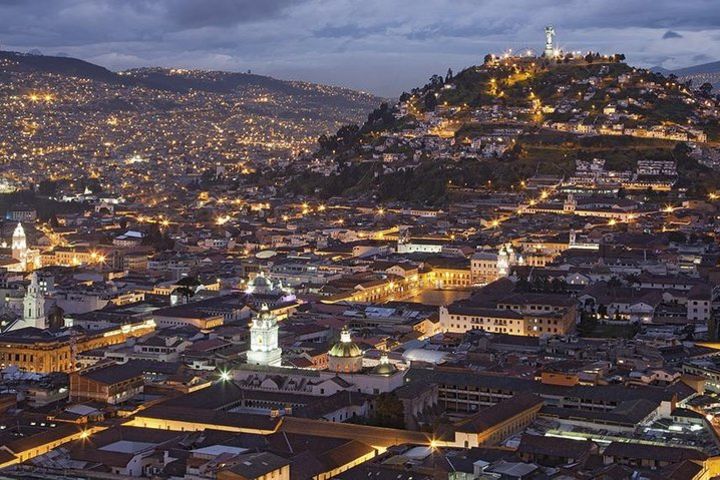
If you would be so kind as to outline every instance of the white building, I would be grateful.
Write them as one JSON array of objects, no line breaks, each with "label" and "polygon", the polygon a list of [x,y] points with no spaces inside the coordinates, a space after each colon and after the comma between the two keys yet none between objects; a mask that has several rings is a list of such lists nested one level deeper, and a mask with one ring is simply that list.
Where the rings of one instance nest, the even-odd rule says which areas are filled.
[{"label": "white building", "polygon": [[27,289],[23,299],[23,307],[22,316],[16,320],[7,328],[8,331],[31,327],[34,328],[47,329],[48,325],[45,313],[45,299],[39,285],[37,273],[31,273],[31,282]]},{"label": "white building", "polygon": [[277,317],[269,311],[267,304],[264,304],[257,316],[254,317],[250,331],[251,335],[251,350],[247,352],[247,363],[257,365],[280,366],[281,362],[282,349],[278,345],[278,336],[279,328],[277,322]]},{"label": "white building", "polygon": [[48,328],[45,312],[45,299],[40,289],[37,273],[31,273],[31,282],[28,288],[23,301],[23,322],[28,326],[44,329]]}]

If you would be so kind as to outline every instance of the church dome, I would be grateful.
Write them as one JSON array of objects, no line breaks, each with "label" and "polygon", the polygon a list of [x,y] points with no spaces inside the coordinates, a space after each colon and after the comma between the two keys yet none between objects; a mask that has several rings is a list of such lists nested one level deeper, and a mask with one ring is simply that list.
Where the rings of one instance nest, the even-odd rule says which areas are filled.
[{"label": "church dome", "polygon": [[265,287],[272,286],[270,282],[264,275],[260,274],[261,275],[258,275],[252,280],[251,285],[255,287]]},{"label": "church dome", "polygon": [[329,350],[328,355],[334,357],[349,358],[362,356],[362,350],[353,342],[352,342],[350,333],[347,328],[343,328],[339,342],[338,342]]},{"label": "church dome", "polygon": [[328,370],[338,373],[356,373],[361,371],[363,367],[363,352],[351,339],[350,332],[345,326],[341,332],[340,341],[333,346],[328,353]]},{"label": "church dome", "polygon": [[387,376],[391,376],[398,371],[396,366],[390,363],[387,354],[383,354],[380,358],[380,362],[377,366],[373,368],[372,373],[376,375]]}]

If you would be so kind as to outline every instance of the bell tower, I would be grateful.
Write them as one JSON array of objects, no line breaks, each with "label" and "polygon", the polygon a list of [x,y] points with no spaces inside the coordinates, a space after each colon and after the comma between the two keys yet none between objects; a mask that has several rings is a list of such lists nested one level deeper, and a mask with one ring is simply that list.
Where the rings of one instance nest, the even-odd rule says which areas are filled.
[{"label": "bell tower", "polygon": [[18,223],[14,231],[12,239],[12,257],[21,263],[21,270],[24,271],[27,269],[27,258],[28,252],[26,235],[21,223]]},{"label": "bell tower", "polygon": [[48,328],[47,321],[45,314],[45,299],[43,294],[40,290],[37,273],[33,272],[31,275],[31,281],[29,286],[23,299],[23,322],[25,326],[44,329]]},{"label": "bell tower", "polygon": [[278,345],[278,339],[279,327],[277,323],[277,317],[270,312],[267,304],[263,304],[260,311],[253,319],[252,325],[250,329],[251,339],[251,349],[247,353],[247,363],[258,365],[281,366],[281,361],[282,350]]}]

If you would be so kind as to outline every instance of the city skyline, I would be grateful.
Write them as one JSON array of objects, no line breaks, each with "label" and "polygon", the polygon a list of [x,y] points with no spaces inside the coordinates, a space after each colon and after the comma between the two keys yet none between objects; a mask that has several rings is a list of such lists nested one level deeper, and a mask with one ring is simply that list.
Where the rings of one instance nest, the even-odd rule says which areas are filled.
[{"label": "city skyline", "polygon": [[711,1],[449,0],[442,1],[256,0],[0,0],[0,188],[0,477],[45,479],[262,480],[720,480],[720,60],[720,14]]},{"label": "city skyline", "polygon": [[276,0],[264,2],[215,0],[201,4],[183,0],[123,2],[122,7],[107,1],[68,0],[23,2],[10,0],[0,1],[1,17],[14,19],[0,26],[0,48],[21,51],[38,50],[47,55],[70,55],[116,70],[146,66],[154,66],[252,72],[279,78],[340,85],[391,97],[450,67],[456,70],[481,62],[484,53],[516,49],[542,50],[542,28],[548,24],[556,25],[559,48],[624,53],[631,64],[647,67],[659,65],[668,68],[678,68],[720,60],[720,17],[710,1],[697,0],[683,3],[638,1],[630,2],[529,2],[467,1],[389,2],[303,1]]}]

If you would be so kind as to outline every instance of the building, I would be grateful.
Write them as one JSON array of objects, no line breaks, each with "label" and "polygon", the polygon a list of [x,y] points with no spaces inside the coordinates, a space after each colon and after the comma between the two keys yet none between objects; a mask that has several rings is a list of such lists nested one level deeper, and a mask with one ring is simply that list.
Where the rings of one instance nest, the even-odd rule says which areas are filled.
[{"label": "building", "polygon": [[446,331],[454,333],[463,333],[473,330],[482,330],[490,333],[537,337],[545,335],[566,335],[574,331],[576,323],[577,309],[574,299],[558,298],[548,295],[513,295],[490,305],[474,305],[469,302],[462,301],[438,308],[441,327]]},{"label": "building", "polygon": [[37,273],[33,272],[30,277],[30,283],[23,298],[23,305],[21,317],[8,324],[3,331],[21,330],[26,328],[41,329],[48,329],[48,323],[45,311],[45,299],[40,285],[38,281]]},{"label": "building", "polygon": [[174,327],[191,326],[201,330],[210,329],[223,325],[224,321],[224,317],[222,313],[213,310],[198,302],[173,306],[156,310],[153,314],[153,317],[158,326],[163,328]]},{"label": "building", "polygon": [[352,341],[350,332],[345,326],[341,332],[339,342],[334,345],[328,353],[328,370],[332,372],[341,373],[356,373],[361,371],[363,366],[363,351]]},{"label": "building", "polygon": [[20,262],[21,266],[21,271],[25,271],[27,263],[27,241],[24,229],[21,223],[18,223],[14,231],[12,238],[12,257]]},{"label": "building", "polygon": [[119,404],[143,392],[144,384],[142,371],[128,364],[105,364],[101,363],[79,372],[70,373],[70,401],[96,401],[109,404]]},{"label": "building", "polygon": [[255,452],[237,456],[233,460],[233,464],[220,469],[217,473],[217,480],[290,480],[290,460],[269,452]]},{"label": "building", "polygon": [[476,285],[486,284],[509,275],[510,268],[517,265],[524,265],[524,258],[516,252],[511,244],[506,244],[499,247],[497,253],[489,252],[479,252],[474,254],[471,258],[470,271],[472,283]]},{"label": "building", "polygon": [[29,327],[8,332],[0,335],[0,368],[14,366],[25,372],[43,373],[63,372],[68,373],[76,370],[77,354],[90,350],[124,343],[129,339],[146,335],[155,331],[155,323],[151,320],[143,320],[132,323],[128,323],[110,328],[96,330],[79,335],[67,330],[57,332]]},{"label": "building", "polygon": [[43,329],[47,328],[47,320],[45,312],[45,299],[43,294],[40,290],[37,273],[33,272],[31,275],[31,281],[23,300],[23,322],[25,326],[33,327]]},{"label": "building", "polygon": [[455,426],[455,445],[467,448],[493,445],[500,442],[509,436],[522,431],[536,419],[544,401],[536,395],[525,393],[514,396],[507,400],[494,405],[475,414]]},{"label": "building", "polygon": [[18,204],[8,210],[5,216],[6,220],[14,221],[32,223],[37,220],[37,211],[33,208],[27,205],[23,204]]},{"label": "building", "polygon": [[247,353],[247,362],[250,364],[261,365],[280,366],[281,362],[282,349],[278,345],[278,333],[279,329],[276,316],[271,312],[265,303],[258,314],[253,318],[252,325],[250,329],[251,341],[251,349]]},{"label": "building", "polygon": [[683,399],[672,386],[667,388],[645,386],[627,387],[623,385],[569,386],[562,386],[540,382],[530,379],[511,377],[485,373],[419,369],[411,369],[405,378],[407,382],[438,383],[439,404],[449,411],[462,412],[478,412],[484,407],[503,402],[520,393],[534,393],[545,401],[546,407],[558,407],[569,412],[612,412],[626,402],[645,400],[655,403],[659,415],[669,415],[675,404]]}]

